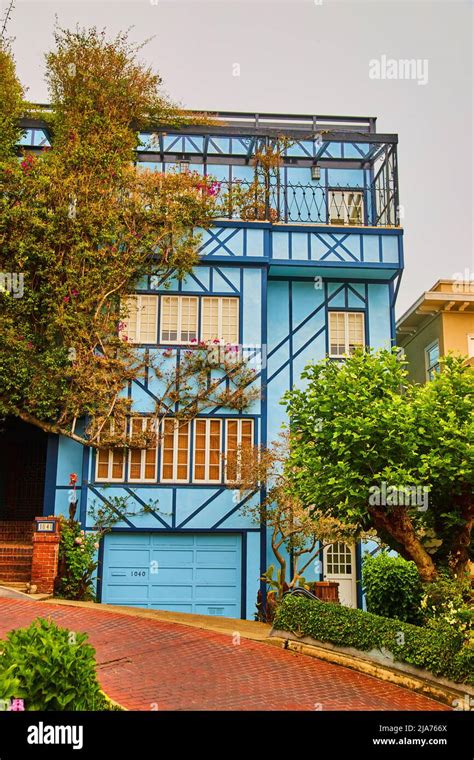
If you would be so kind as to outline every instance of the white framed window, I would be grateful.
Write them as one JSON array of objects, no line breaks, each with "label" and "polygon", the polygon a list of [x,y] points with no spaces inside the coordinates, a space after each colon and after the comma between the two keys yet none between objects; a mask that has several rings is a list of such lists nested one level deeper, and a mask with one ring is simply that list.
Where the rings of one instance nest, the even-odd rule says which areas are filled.
[{"label": "white framed window", "polygon": [[467,351],[469,359],[474,357],[474,334],[469,334],[467,337]]},{"label": "white framed window", "polygon": [[102,481],[119,482],[124,480],[125,450],[120,448],[105,448],[97,450],[96,461],[96,481]]},{"label": "white framed window", "polygon": [[365,346],[365,317],[363,312],[355,312],[329,311],[329,353],[330,357],[341,357],[353,354],[356,349]]},{"label": "white framed window", "polygon": [[161,296],[161,316],[160,343],[177,344],[189,343],[197,339],[198,319],[198,298],[193,296]]},{"label": "white framed window", "polygon": [[162,432],[161,455],[161,482],[185,482],[189,481],[189,462],[190,440],[190,423],[186,421],[178,420],[174,418],[166,418],[163,422]]},{"label": "white framed window", "polygon": [[328,547],[326,555],[326,560],[325,573],[333,575],[352,575],[352,552],[350,547],[346,544],[342,542],[336,542]]},{"label": "white framed window", "polygon": [[[97,449],[96,456],[96,481],[104,481],[117,482],[124,481],[125,475],[125,448],[111,447],[103,446],[105,447]],[[104,436],[107,430],[113,436],[115,428],[115,423],[113,419],[108,419],[103,429]],[[125,426],[122,433],[125,439]]]},{"label": "white framed window", "polygon": [[239,298],[233,297],[202,297],[202,304],[201,329],[201,339],[207,341],[215,339],[221,339],[228,343],[239,344]]},{"label": "white framed window", "polygon": [[158,295],[132,295],[124,298],[124,304],[127,310],[128,314],[123,320],[123,328],[121,331],[121,338],[127,338],[130,343],[138,343],[157,344],[157,338]]},{"label": "white framed window", "polygon": [[[128,474],[128,480],[132,482],[156,482],[157,478],[157,446],[146,448],[129,448]],[[156,421],[148,417],[139,417],[130,419],[130,437],[132,442],[135,436],[152,432],[156,435]]]},{"label": "white framed window", "polygon": [[433,380],[436,374],[440,372],[440,362],[439,341],[437,340],[429,344],[425,349],[425,359],[426,377],[427,381]]},{"label": "white framed window", "polygon": [[226,473],[225,471],[226,482],[236,481],[240,476],[237,458],[239,450],[252,447],[254,438],[254,423],[253,419],[240,419],[226,419]]},{"label": "white framed window", "polygon": [[209,483],[220,482],[222,477],[221,472],[222,465],[221,446],[221,435],[222,423],[220,419],[202,419],[196,418],[194,425],[194,457],[193,482]]},{"label": "white framed window", "polygon": [[328,189],[329,197],[329,223],[332,225],[354,225],[359,226],[363,225],[364,221],[363,193],[359,191],[345,190],[336,190]]}]

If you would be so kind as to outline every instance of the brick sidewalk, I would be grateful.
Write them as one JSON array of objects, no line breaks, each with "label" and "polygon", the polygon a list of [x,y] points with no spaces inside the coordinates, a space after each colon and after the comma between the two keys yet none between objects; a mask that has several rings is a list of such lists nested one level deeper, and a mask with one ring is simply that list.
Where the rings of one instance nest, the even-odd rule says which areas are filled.
[{"label": "brick sidewalk", "polygon": [[[446,706],[402,688],[342,667],[242,638],[240,643],[235,643],[231,636],[176,624],[76,607],[0,598],[0,637],[13,628],[27,625],[37,616],[53,618],[58,624],[77,631],[86,631],[96,651],[101,685],[109,696],[129,709],[144,710],[447,710]],[[239,632],[239,621],[235,620],[235,632]]]}]

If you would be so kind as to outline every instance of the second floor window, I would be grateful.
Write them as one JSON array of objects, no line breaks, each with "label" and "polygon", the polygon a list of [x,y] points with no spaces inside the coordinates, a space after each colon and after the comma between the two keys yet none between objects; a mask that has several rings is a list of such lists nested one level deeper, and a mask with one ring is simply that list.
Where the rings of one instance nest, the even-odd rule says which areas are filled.
[{"label": "second floor window", "polygon": [[122,336],[132,343],[143,343],[152,344],[157,342],[157,329],[158,297],[151,295],[131,295],[126,298],[124,302],[129,315],[123,320],[123,325]]},{"label": "second floor window", "polygon": [[164,482],[184,482],[189,480],[189,461],[190,439],[190,424],[191,423],[173,418],[164,419],[163,425],[161,479]]},{"label": "second floor window", "polygon": [[221,478],[221,419],[196,419],[195,424],[194,447],[194,476],[193,478],[195,482],[220,482]]},{"label": "second floor window", "polygon": [[139,482],[155,482],[157,477],[157,447],[139,448],[140,437],[145,433],[156,437],[156,429],[154,420],[146,417],[132,418],[130,422],[130,432],[131,440],[137,438],[137,448],[130,448],[129,453],[129,480]]},{"label": "second floor window", "polygon": [[329,223],[333,225],[351,225],[360,226],[364,224],[363,200],[363,196],[362,192],[347,190],[334,190],[328,189],[329,199]]},{"label": "second floor window", "polygon": [[[152,295],[137,295],[129,295],[123,301],[127,314],[123,319],[120,331],[121,337],[134,344],[148,344],[189,345],[199,340],[208,341],[219,339],[232,344],[239,344],[239,305],[240,301],[238,297],[222,296]],[[158,340],[158,310],[160,314],[160,334]]]},{"label": "second floor window", "polygon": [[197,297],[180,296],[161,296],[161,342],[181,344],[190,342],[197,339],[198,329],[198,301]]},{"label": "second floor window", "polygon": [[235,344],[239,344],[239,299],[232,297],[204,297],[202,300],[202,320],[201,339],[206,341],[216,339],[221,339],[228,343]]},{"label": "second floor window", "polygon": [[98,450],[96,462],[96,477],[97,481],[124,481],[124,468],[125,462],[124,449],[118,448],[106,448]]},{"label": "second floor window", "polygon": [[433,380],[435,375],[440,372],[440,368],[439,357],[440,359],[439,342],[435,341],[425,348],[425,353],[426,375],[428,381]]},{"label": "second floor window", "polygon": [[329,313],[329,356],[336,358],[353,354],[356,349],[365,346],[364,312],[352,312],[334,311]]},{"label": "second floor window", "polygon": [[232,482],[238,480],[242,474],[239,471],[239,452],[246,448],[251,448],[253,445],[253,420],[249,419],[227,419],[226,424],[226,482]]}]

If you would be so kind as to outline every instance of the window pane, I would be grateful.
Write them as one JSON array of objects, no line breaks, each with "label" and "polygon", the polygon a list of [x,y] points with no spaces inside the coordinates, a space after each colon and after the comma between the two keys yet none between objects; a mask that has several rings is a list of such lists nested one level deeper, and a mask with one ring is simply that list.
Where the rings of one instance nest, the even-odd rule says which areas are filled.
[{"label": "window pane", "polygon": [[97,478],[104,479],[108,478],[109,464],[109,449],[100,449],[97,454]]},{"label": "window pane", "polygon": [[123,477],[124,451],[115,449],[112,455],[112,479],[122,479]]}]

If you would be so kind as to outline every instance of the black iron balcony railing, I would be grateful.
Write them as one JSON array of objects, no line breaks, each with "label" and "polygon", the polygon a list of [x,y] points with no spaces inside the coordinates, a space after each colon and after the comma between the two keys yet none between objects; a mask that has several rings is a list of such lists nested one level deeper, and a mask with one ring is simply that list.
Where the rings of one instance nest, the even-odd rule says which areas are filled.
[{"label": "black iron balcony railing", "polygon": [[259,183],[243,180],[223,181],[219,184],[221,201],[218,213],[220,218],[253,221],[269,221],[273,223],[304,223],[345,226],[391,227],[399,226],[398,208],[394,189],[374,182],[371,188],[339,186],[325,187],[321,185],[311,184],[281,182],[273,181]]}]

